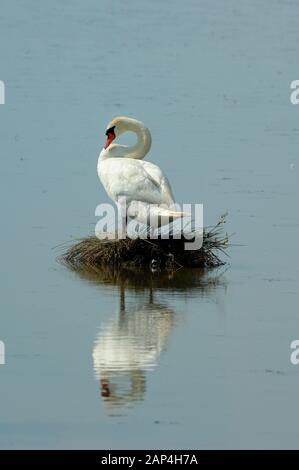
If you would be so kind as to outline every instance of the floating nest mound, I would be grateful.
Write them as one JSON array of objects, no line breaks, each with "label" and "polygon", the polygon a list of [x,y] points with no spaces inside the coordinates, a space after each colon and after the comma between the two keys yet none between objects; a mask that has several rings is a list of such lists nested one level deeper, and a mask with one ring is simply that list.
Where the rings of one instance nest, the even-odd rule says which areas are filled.
[{"label": "floating nest mound", "polygon": [[60,261],[72,268],[78,270],[83,268],[88,269],[105,266],[126,267],[148,267],[152,269],[160,269],[175,270],[181,267],[217,267],[225,264],[220,257],[221,253],[223,254],[228,246],[228,235],[223,233],[223,225],[225,222],[225,215],[223,215],[215,226],[205,228],[203,232],[203,242],[201,248],[197,250],[185,250],[185,243],[190,243],[190,238],[183,238],[178,239],[172,238],[167,239],[163,238],[153,239],[141,238],[131,239],[131,238],[111,240],[106,239],[102,240],[93,235],[80,240],[60,256]]}]

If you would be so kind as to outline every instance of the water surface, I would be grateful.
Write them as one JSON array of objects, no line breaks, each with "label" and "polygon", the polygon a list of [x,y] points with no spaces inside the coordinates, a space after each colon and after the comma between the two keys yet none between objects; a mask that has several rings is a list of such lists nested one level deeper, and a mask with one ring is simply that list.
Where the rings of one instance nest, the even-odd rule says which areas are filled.
[{"label": "water surface", "polygon": [[[289,104],[290,82],[298,77],[298,3],[278,0],[226,1],[216,0],[160,1],[54,0],[50,2],[2,0],[0,19],[0,78],[6,84],[6,104],[0,106],[1,192],[2,219],[1,240],[1,299],[0,338],[6,345],[6,366],[0,366],[0,448],[298,448],[297,400],[299,385],[299,367],[290,365],[290,342],[298,337],[298,165],[299,107]],[[96,220],[93,213],[97,204],[108,200],[96,176],[96,164],[107,122],[118,113],[140,118],[151,128],[153,144],[149,159],[162,167],[170,179],[178,202],[203,202],[205,225],[215,224],[220,214],[229,210],[227,231],[236,233],[229,266],[225,273],[179,272],[169,278],[167,274],[107,273],[93,277],[71,272],[56,262],[58,244],[92,233]]]}]

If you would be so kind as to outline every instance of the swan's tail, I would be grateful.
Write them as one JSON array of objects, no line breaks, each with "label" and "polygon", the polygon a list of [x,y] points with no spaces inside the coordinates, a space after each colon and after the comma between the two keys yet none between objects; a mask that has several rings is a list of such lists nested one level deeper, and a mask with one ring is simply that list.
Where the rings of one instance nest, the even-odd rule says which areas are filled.
[{"label": "swan's tail", "polygon": [[170,206],[170,207],[154,204],[145,203],[138,201],[132,201],[129,206],[127,212],[128,217],[152,229],[160,228],[160,227],[174,223],[176,220],[181,219],[187,217],[191,218],[191,214],[179,210],[175,210],[176,206]]},{"label": "swan's tail", "polygon": [[179,211],[174,211],[167,209],[159,207],[157,207],[155,212],[158,217],[165,217],[169,218],[169,221],[184,217],[191,217],[191,214],[187,212]]}]

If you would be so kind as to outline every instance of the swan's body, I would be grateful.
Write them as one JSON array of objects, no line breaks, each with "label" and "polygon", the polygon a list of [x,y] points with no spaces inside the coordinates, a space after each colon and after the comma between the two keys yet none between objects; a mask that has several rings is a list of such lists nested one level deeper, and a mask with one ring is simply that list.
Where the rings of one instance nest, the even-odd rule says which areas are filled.
[{"label": "swan's body", "polygon": [[171,189],[168,181],[161,171],[159,167],[149,162],[123,157],[100,157],[98,167],[98,175],[109,197],[116,202],[120,197],[125,196],[128,202],[137,201],[154,204],[160,204],[173,205],[174,201]]},{"label": "swan's body", "polygon": [[[110,122],[106,132],[107,138],[106,143],[99,157],[97,170],[99,178],[110,198],[118,204],[120,198],[125,198],[127,204],[129,216],[144,223],[152,212],[161,217],[177,218],[185,215],[180,212],[175,211],[175,203],[170,185],[166,177],[158,166],[149,162],[143,161],[151,146],[151,136],[149,131],[141,122],[131,118],[125,117],[117,117]],[[131,147],[111,143],[116,137],[127,131],[135,132],[137,136],[137,143]],[[151,207],[154,203],[155,207]]]}]

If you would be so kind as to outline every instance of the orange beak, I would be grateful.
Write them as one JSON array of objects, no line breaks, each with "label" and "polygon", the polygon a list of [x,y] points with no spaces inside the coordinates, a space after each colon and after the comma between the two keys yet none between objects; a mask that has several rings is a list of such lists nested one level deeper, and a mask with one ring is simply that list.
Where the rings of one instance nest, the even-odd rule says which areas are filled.
[{"label": "orange beak", "polygon": [[107,136],[106,141],[104,147],[104,149],[107,149],[112,142],[115,138],[115,134],[113,133],[108,133]]}]

